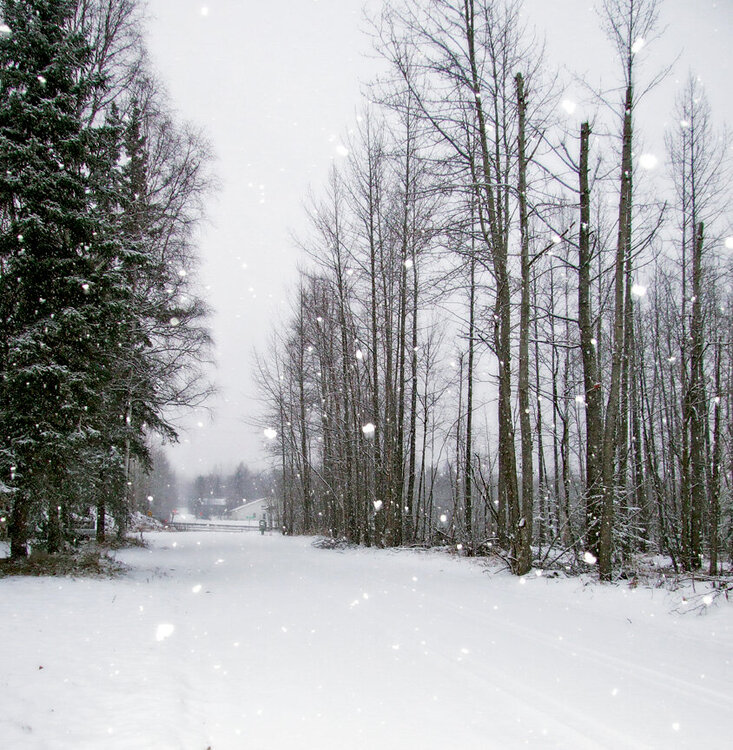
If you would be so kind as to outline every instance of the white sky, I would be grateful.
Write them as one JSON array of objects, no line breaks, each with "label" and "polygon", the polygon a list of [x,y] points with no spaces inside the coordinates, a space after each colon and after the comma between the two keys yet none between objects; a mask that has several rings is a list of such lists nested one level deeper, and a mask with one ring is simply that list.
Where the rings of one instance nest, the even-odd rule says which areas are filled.
[{"label": "white sky", "polygon": [[[150,54],[180,116],[203,127],[218,159],[215,168],[223,187],[209,209],[210,220],[201,237],[202,280],[215,313],[210,324],[216,341],[218,397],[212,401],[213,415],[197,414],[169,454],[175,469],[189,477],[218,466],[227,471],[239,461],[263,466],[265,436],[244,421],[258,410],[252,374],[252,350],[262,350],[276,321],[287,315],[287,288],[293,284],[300,255],[290,236],[304,229],[303,204],[310,188],[316,190],[324,183],[332,160],[341,160],[338,149],[360,106],[360,82],[368,80],[377,67],[364,28],[361,0],[148,0]],[[692,68],[703,79],[716,121],[733,123],[730,80],[733,73],[733,0],[666,0],[661,7],[665,35],[650,51],[649,71],[682,54],[665,86],[648,102],[647,115],[639,125],[644,151],[654,153],[664,162],[662,134],[673,107],[674,93]],[[524,0],[528,18],[546,33],[549,56],[594,83],[613,84],[614,53],[598,30],[592,0]],[[572,115],[579,123],[585,114],[579,106]]]}]

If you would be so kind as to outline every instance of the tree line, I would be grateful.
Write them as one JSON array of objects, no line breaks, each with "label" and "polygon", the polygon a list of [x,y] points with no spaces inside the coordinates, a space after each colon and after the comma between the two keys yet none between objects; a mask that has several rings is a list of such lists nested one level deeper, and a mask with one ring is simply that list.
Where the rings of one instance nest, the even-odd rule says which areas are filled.
[{"label": "tree line", "polygon": [[[269,472],[255,471],[241,461],[232,472],[225,472],[217,468],[204,475],[199,475],[189,482],[186,489],[186,497],[191,504],[204,503],[208,499],[217,498],[226,500],[226,510],[231,510],[247,502],[264,498],[270,498],[274,491],[273,477]],[[194,505],[188,505],[192,510]]]},{"label": "tree line", "polygon": [[274,474],[253,469],[240,461],[233,471],[226,471],[217,467],[205,474],[201,474],[192,479],[185,478],[176,473],[162,447],[153,446],[149,449],[151,465],[147,466],[139,463],[133,465],[130,480],[133,506],[162,522],[170,521],[174,513],[185,509],[194,514],[205,506],[207,501],[213,499],[226,499],[225,510],[231,510],[249,501],[273,497],[276,487]]},{"label": "tree line", "polygon": [[[729,142],[714,121],[701,84],[693,72],[670,107],[666,160],[642,153],[638,112],[643,97],[662,79],[639,68],[660,27],[658,0],[602,0],[598,20],[615,52],[618,88],[608,93],[587,90],[595,118],[577,124],[557,111],[571,111],[517,0],[405,0],[387,6],[371,25],[376,47],[388,71],[375,82],[343,167],[333,167],[328,183],[308,208],[311,230],[301,243],[309,261],[302,271],[288,317],[256,364],[272,455],[281,475],[282,524],[287,533],[325,533],[369,545],[454,543],[469,554],[498,552],[517,575],[560,559],[594,564],[605,581],[635,552],[667,554],[676,569],[718,571],[733,552],[732,498],[733,281]],[[647,174],[656,169],[664,188],[655,193]]]},{"label": "tree line", "polygon": [[51,552],[59,550],[80,516],[95,508],[98,537],[103,538],[109,515],[123,533],[132,504],[133,468],[149,464],[149,437],[176,438],[172,410],[200,402],[210,389],[200,370],[209,346],[205,306],[194,286],[196,255],[194,231],[203,216],[203,200],[211,185],[208,147],[200,133],[172,117],[162,88],[147,62],[140,9],[136,0],[3,0],[0,4],[0,444],[0,504],[7,509],[12,558],[27,556],[29,542],[41,540]]}]

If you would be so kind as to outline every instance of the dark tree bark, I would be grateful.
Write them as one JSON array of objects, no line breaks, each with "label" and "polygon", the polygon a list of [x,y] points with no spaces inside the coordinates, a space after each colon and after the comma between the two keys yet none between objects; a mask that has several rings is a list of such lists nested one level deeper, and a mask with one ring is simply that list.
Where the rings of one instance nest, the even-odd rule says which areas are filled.
[{"label": "dark tree bark", "polygon": [[520,575],[530,571],[532,564],[532,552],[531,547],[533,531],[534,493],[533,455],[529,375],[529,344],[531,301],[531,287],[529,247],[529,221],[527,203],[526,103],[526,96],[523,76],[519,72],[515,78],[518,119],[518,194],[520,241],[521,285],[520,320],[518,362],[518,391],[522,462],[521,489],[522,516],[519,522],[519,535],[516,571]]},{"label": "dark tree bark", "polygon": [[583,372],[585,410],[585,444],[586,473],[585,482],[586,504],[586,545],[596,556],[600,547],[600,530],[603,511],[603,410],[601,385],[596,348],[595,330],[591,300],[591,265],[593,259],[590,240],[590,204],[589,157],[590,124],[585,122],[581,125],[579,173],[580,215],[578,277],[578,321]]}]

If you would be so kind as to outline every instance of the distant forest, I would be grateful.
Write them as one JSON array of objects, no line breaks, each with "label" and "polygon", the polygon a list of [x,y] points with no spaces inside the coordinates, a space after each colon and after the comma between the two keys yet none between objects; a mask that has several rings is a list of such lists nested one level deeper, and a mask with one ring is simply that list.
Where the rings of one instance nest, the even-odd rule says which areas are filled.
[{"label": "distant forest", "polygon": [[275,497],[279,484],[279,478],[275,472],[252,470],[242,462],[231,472],[215,468],[206,474],[199,475],[192,479],[183,479],[174,471],[162,447],[151,448],[151,466],[135,465],[131,473],[133,507],[162,521],[170,520],[172,511],[186,509],[192,512],[202,500],[215,499],[225,499],[227,511],[235,508],[247,501]]}]

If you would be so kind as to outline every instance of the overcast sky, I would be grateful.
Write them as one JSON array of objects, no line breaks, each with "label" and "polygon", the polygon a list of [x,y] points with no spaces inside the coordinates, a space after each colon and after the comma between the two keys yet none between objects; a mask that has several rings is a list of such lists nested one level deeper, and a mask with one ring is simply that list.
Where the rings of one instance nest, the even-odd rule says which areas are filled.
[{"label": "overcast sky", "polygon": [[[214,167],[223,187],[209,208],[210,223],[201,234],[201,276],[207,298],[215,312],[210,324],[216,343],[218,397],[211,401],[212,415],[201,412],[188,421],[180,443],[168,451],[175,469],[188,477],[219,467],[228,471],[241,460],[253,466],[263,466],[265,437],[245,421],[258,410],[252,372],[252,350],[263,349],[276,322],[287,315],[287,293],[294,283],[300,256],[291,235],[305,230],[303,205],[309,192],[324,184],[331,162],[343,159],[343,144],[362,101],[361,86],[378,68],[365,33],[361,0],[148,0],[148,39],[152,59],[180,116],[199,125],[207,134],[217,159]],[[732,88],[733,0],[667,0],[661,4],[665,35],[650,51],[649,69],[680,57],[670,78],[649,102],[640,130],[644,150],[664,160],[662,133],[671,115],[674,94],[692,68],[705,84],[715,121],[733,124]],[[549,58],[596,82],[610,86],[614,80],[613,51],[598,30],[593,0],[525,0],[526,16],[546,35]],[[572,115],[579,123],[585,114],[581,106]]]}]

